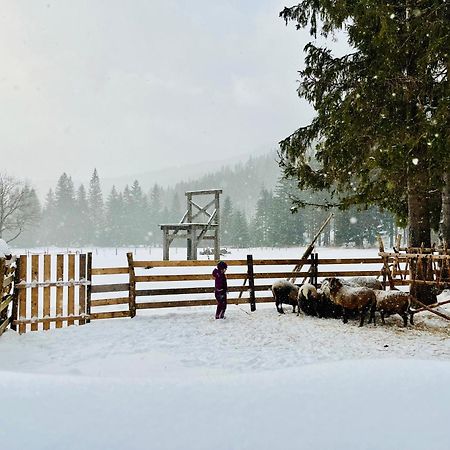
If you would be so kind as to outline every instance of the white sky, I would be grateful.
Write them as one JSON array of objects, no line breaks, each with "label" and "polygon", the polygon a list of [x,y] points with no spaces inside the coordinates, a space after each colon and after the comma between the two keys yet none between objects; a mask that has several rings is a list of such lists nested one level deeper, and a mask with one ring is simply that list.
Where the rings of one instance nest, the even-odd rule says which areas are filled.
[{"label": "white sky", "polygon": [[287,27],[277,14],[286,5],[285,0],[212,1],[208,0],[0,0],[0,153],[3,171],[16,176],[34,178],[51,177],[55,180],[64,170],[75,177],[87,179],[95,166],[102,177],[138,173],[170,166],[207,160],[221,160],[251,152],[266,152],[277,148],[277,142],[312,117],[311,108],[298,98],[296,93],[298,70],[302,60],[302,50],[309,36],[303,31],[296,31],[292,24]]}]

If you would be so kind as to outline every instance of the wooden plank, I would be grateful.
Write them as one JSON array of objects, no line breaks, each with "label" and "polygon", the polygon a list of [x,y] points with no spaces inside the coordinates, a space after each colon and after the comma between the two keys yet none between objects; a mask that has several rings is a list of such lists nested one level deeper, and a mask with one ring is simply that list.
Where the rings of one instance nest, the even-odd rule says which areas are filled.
[{"label": "wooden plank", "polygon": [[[56,316],[62,318],[56,321],[56,328],[61,328],[63,325],[63,286],[56,286]],[[58,253],[57,257],[57,261],[56,272],[57,281],[63,281],[64,267],[64,255]]]},{"label": "wooden plank", "polygon": [[[13,295],[9,295],[5,297],[0,302],[0,313],[8,307],[9,305],[13,300]],[[1,313],[0,316],[1,318]]]},{"label": "wooden plank", "polygon": [[[50,286],[46,286],[43,290],[43,317],[45,318],[50,317]],[[44,257],[44,281],[51,281],[51,255],[47,254]],[[43,322],[43,330],[50,330],[50,322]]]},{"label": "wooden plank", "polygon": [[[136,305],[137,309],[153,309],[168,308],[181,307],[204,306],[209,306],[218,304],[216,299],[200,299],[198,300],[185,300],[181,301],[179,300],[169,301],[153,302],[137,303]],[[232,298],[227,300],[229,305],[233,304],[237,305],[242,304],[249,304],[249,299],[238,299]],[[255,299],[256,303],[269,303],[274,301],[272,297],[256,297]]]},{"label": "wooden plank", "polygon": [[16,324],[22,324],[45,323],[66,321],[73,320],[79,320],[87,317],[84,315],[74,315],[70,316],[63,316],[51,317],[32,319],[21,319],[15,320]]},{"label": "wooden plank", "polygon": [[[202,260],[190,261],[182,260],[162,261],[151,260],[147,261],[134,261],[134,267],[141,267],[149,269],[159,267],[178,267],[215,266],[218,262],[215,260]],[[382,264],[382,259],[379,257],[375,257],[371,258],[326,258],[317,260],[319,265],[324,264],[328,265],[333,264]],[[308,259],[254,259],[253,263],[254,266],[261,265],[269,265],[273,266],[278,265],[290,265],[307,264],[311,261]],[[226,260],[228,266],[246,266],[247,262],[246,260]]]},{"label": "wooden plank", "polygon": [[[27,290],[19,290],[18,293],[18,315],[19,319],[25,319],[27,315],[26,306],[27,306],[26,301],[27,294]],[[27,282],[27,255],[20,255],[20,272],[19,276],[20,280],[19,282]],[[22,334],[26,332],[26,325],[22,323],[19,327],[19,333]]]},{"label": "wooden plank", "polygon": [[12,329],[17,332],[17,328],[15,324],[14,325],[14,320],[16,320],[18,316],[18,305],[19,291],[16,286],[20,283],[20,259],[19,257],[16,261],[15,280],[14,279],[13,303],[11,315],[11,329]]},{"label": "wooden plank", "polygon": [[128,283],[123,283],[121,284],[112,284],[96,285],[92,285],[91,288],[91,293],[99,293],[112,292],[129,291],[130,284]]},{"label": "wooden plank", "polygon": [[[75,290],[73,286],[69,286],[68,289],[67,315],[70,317],[75,314]],[[68,254],[68,280],[75,280],[75,254]],[[74,325],[74,320],[70,319],[66,322],[68,326]]]},{"label": "wooden plank", "polygon": [[3,285],[0,289],[0,291],[7,292],[8,290],[7,288],[11,285],[14,279],[14,274],[11,274],[3,279]]},{"label": "wooden plank", "polygon": [[0,258],[0,300],[1,300],[4,294],[3,289],[4,289],[5,279],[5,260],[4,258]]},{"label": "wooden plank", "polygon": [[104,319],[117,318],[121,318],[130,317],[130,314],[128,310],[124,311],[106,312],[104,312],[92,313],[90,317],[91,320]]},{"label": "wooden plank", "polygon": [[[87,314],[86,307],[86,286],[79,286],[79,296],[78,314]],[[86,254],[80,254],[79,259],[79,276],[80,280],[86,280]],[[85,319],[81,319],[79,322],[79,325],[83,325],[86,323]]]},{"label": "wooden plank", "polygon": [[122,274],[126,274],[130,273],[128,267],[120,267],[118,268],[92,268],[92,275],[96,275],[98,276],[103,275]]},{"label": "wooden plank", "polygon": [[[31,287],[31,318],[38,318],[39,313],[38,312],[38,302],[39,296],[38,298],[39,288],[37,287]],[[39,282],[39,255],[32,255],[31,272],[31,283]],[[31,331],[38,331],[38,323],[31,323]]]},{"label": "wooden plank", "polygon": [[129,301],[129,297],[119,297],[121,298],[103,299],[99,299],[91,300],[91,306],[97,307],[98,306],[105,306],[121,304],[127,304]]},{"label": "wooden plank", "polygon": [[6,318],[2,323],[1,321],[0,328],[0,336],[2,335],[8,326],[10,322],[10,318]]}]

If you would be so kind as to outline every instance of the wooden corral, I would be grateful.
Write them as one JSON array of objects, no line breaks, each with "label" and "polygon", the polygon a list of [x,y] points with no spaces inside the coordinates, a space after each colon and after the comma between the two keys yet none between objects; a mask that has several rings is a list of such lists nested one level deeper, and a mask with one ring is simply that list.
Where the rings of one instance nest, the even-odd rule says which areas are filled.
[{"label": "wooden corral", "polygon": [[[85,254],[20,256],[17,262],[16,278],[11,323],[13,330],[17,326],[20,333],[41,329],[48,330],[52,323],[56,328],[78,324],[83,325],[91,320],[133,317],[141,310],[147,309],[215,305],[214,284],[211,273],[218,261],[212,260],[163,261],[157,260],[134,260],[132,252],[127,254],[127,265],[122,267],[96,267],[92,260],[92,253]],[[249,304],[252,311],[256,309],[256,305],[273,301],[270,287],[275,280],[296,278],[298,285],[306,280],[317,285],[326,277],[348,277],[369,276],[381,279],[385,288],[418,283],[411,268],[411,255],[383,252],[376,258],[319,258],[318,253],[311,253],[308,259],[253,259],[251,255],[241,260],[227,260],[228,268],[227,274],[229,290],[228,300],[230,304]],[[450,261],[450,255],[413,255],[418,260],[425,257],[431,259],[436,279],[432,282],[441,288],[450,286],[447,275]],[[13,279],[8,275],[9,284]]]}]

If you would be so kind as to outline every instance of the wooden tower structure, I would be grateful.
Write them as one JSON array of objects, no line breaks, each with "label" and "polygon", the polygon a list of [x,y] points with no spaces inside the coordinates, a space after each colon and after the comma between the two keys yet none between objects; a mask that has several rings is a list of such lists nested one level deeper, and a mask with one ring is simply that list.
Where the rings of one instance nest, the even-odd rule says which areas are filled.
[{"label": "wooden tower structure", "polygon": [[[160,226],[163,233],[163,260],[169,260],[169,248],[174,239],[187,239],[187,260],[196,260],[198,247],[201,240],[210,240],[214,242],[214,259],[220,260],[220,206],[219,197],[223,190],[218,189],[210,190],[188,191],[185,193],[187,200],[187,210],[179,223],[175,224],[161,224]],[[205,206],[201,206],[195,200],[199,197],[206,202]]]}]

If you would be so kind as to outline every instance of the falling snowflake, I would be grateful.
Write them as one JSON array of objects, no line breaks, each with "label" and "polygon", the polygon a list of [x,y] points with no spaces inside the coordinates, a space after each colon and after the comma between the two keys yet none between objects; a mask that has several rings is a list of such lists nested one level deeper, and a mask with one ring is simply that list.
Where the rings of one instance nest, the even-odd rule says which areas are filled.
[{"label": "falling snowflake", "polygon": [[351,224],[356,224],[358,220],[356,217],[351,217],[349,220]]},{"label": "falling snowflake", "polygon": [[418,165],[419,159],[418,158],[414,158],[413,157],[412,162],[414,165]]}]

